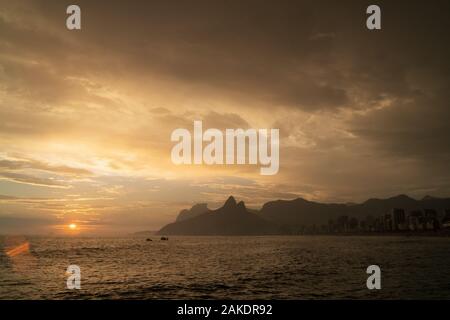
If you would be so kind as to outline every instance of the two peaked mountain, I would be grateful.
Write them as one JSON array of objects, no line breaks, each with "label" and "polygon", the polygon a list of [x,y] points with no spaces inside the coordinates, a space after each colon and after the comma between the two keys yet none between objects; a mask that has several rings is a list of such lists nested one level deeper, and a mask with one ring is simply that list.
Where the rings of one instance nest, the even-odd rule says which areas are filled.
[{"label": "two peaked mountain", "polygon": [[248,211],[243,202],[236,203],[236,201],[231,195],[222,207],[216,210],[211,210],[207,209],[206,205],[195,206],[189,210],[183,210],[180,214],[175,222],[167,225],[157,233],[167,235],[265,235],[278,233],[278,228],[268,221],[254,213]]},{"label": "two peaked mountain", "polygon": [[292,200],[281,200],[266,202],[260,210],[247,209],[243,202],[236,203],[235,199],[231,197],[225,202],[224,206],[216,210],[209,210],[206,204],[198,204],[187,210],[182,210],[174,223],[168,224],[157,233],[167,235],[257,235],[280,234],[289,234],[293,231],[306,226],[321,225],[326,225],[328,221],[337,219],[341,216],[347,216],[362,219],[369,216],[378,217],[385,214],[394,208],[402,208],[407,211],[429,209],[434,209],[440,214],[450,209],[450,198],[438,198],[427,196],[420,200],[413,199],[405,195],[401,195],[385,199],[370,199],[362,203],[356,204],[322,203],[310,201],[300,198]]}]

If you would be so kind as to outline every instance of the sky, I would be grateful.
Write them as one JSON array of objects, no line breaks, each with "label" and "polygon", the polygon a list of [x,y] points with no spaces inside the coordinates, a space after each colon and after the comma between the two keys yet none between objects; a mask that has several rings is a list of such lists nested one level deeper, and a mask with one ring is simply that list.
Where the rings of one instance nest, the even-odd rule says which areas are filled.
[{"label": "sky", "polygon": [[[113,234],[157,229],[174,220],[180,210],[202,201],[217,208],[230,194],[256,209],[269,200],[302,198],[325,202],[355,202],[404,194],[419,198],[428,195],[447,198],[450,194],[450,104],[450,44],[448,40],[450,5],[449,1],[377,1],[382,13],[382,30],[367,30],[366,23],[368,1],[84,1],[0,0],[0,233],[83,234]],[[193,120],[203,120],[203,128],[278,128],[280,132],[280,171],[274,176],[260,176],[259,166],[244,165],[214,166],[199,165],[177,166],[171,162],[171,132],[178,128],[193,129]],[[66,27],[66,6],[77,3],[81,7],[82,30],[69,31]],[[70,223],[77,224],[77,230],[67,230]]]}]

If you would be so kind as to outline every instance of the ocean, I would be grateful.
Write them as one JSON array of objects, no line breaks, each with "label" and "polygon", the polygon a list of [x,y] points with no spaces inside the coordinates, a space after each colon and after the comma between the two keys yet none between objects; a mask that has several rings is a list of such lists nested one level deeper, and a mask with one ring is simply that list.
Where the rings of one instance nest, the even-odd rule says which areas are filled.
[{"label": "ocean", "polygon": [[[450,238],[429,237],[373,236],[274,236],[252,237],[170,237],[169,241],[161,241],[156,235],[151,242],[143,238],[81,238],[1,237],[0,242],[0,299],[450,299]],[[369,265],[378,265],[381,269],[381,290],[368,290],[366,284],[368,276],[366,270]],[[78,265],[81,271],[81,289],[68,289],[66,283],[69,275],[65,272],[69,265]]]}]

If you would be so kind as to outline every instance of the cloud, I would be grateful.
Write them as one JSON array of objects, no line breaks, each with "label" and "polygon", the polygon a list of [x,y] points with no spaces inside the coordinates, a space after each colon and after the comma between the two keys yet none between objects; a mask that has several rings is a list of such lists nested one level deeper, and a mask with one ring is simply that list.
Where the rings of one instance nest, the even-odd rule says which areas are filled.
[{"label": "cloud", "polygon": [[9,215],[0,215],[0,234],[4,235],[15,234],[13,235],[22,234],[40,234],[44,233],[48,234],[49,230],[48,227],[57,223],[56,219],[49,217],[44,218],[42,217],[38,217],[22,215],[23,216],[17,215],[13,216]]},{"label": "cloud", "polygon": [[17,199],[16,197],[1,195],[0,196],[0,201],[3,200],[13,200]]},{"label": "cloud", "polygon": [[406,101],[397,101],[393,107],[374,111],[369,116],[358,116],[353,119],[351,123],[351,130],[357,135],[374,142],[381,151],[401,156],[427,159],[432,165],[436,161],[448,159],[450,156],[450,147],[448,139],[450,136],[450,129],[447,122],[450,117],[450,110],[448,107],[448,103],[450,96],[442,94],[438,99],[434,96],[416,95],[411,97]]},{"label": "cloud", "polygon": [[0,216],[0,225],[5,228],[11,227],[12,226],[16,227],[33,226],[45,226],[49,224],[49,222],[54,222],[54,220],[50,219],[37,218],[25,217],[16,217],[4,216]]},{"label": "cloud", "polygon": [[48,178],[42,178],[23,174],[8,172],[0,172],[0,179],[6,179],[15,182],[33,185],[40,186],[50,187],[55,188],[67,188],[69,187],[66,183],[52,179]]},{"label": "cloud", "polygon": [[77,177],[84,176],[88,176],[92,174],[89,170],[62,165],[50,165],[50,164],[35,160],[12,160],[0,159],[0,169],[16,170],[25,169],[35,169],[55,173]]}]

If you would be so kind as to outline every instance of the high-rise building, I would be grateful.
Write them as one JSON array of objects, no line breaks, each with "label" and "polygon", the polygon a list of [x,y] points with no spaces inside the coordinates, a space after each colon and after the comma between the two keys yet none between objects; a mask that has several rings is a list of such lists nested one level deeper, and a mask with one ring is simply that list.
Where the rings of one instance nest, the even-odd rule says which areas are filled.
[{"label": "high-rise building", "polygon": [[446,209],[445,211],[445,215],[442,221],[442,227],[448,229],[450,229],[450,209]]},{"label": "high-rise building", "polygon": [[425,228],[428,230],[435,230],[439,228],[438,214],[436,210],[434,209],[424,209],[425,219]]},{"label": "high-rise building", "polygon": [[405,230],[407,229],[406,222],[406,217],[405,210],[403,209],[398,208],[394,208],[391,213],[392,215],[392,220],[393,230],[398,231]]},{"label": "high-rise building", "polygon": [[422,227],[419,221],[423,216],[423,214],[421,210],[414,210],[410,212],[408,218],[408,223],[409,229],[413,231],[417,230],[422,229]]},{"label": "high-rise building", "polygon": [[389,213],[384,215],[384,227],[385,231],[393,231],[393,221],[391,213]]}]

